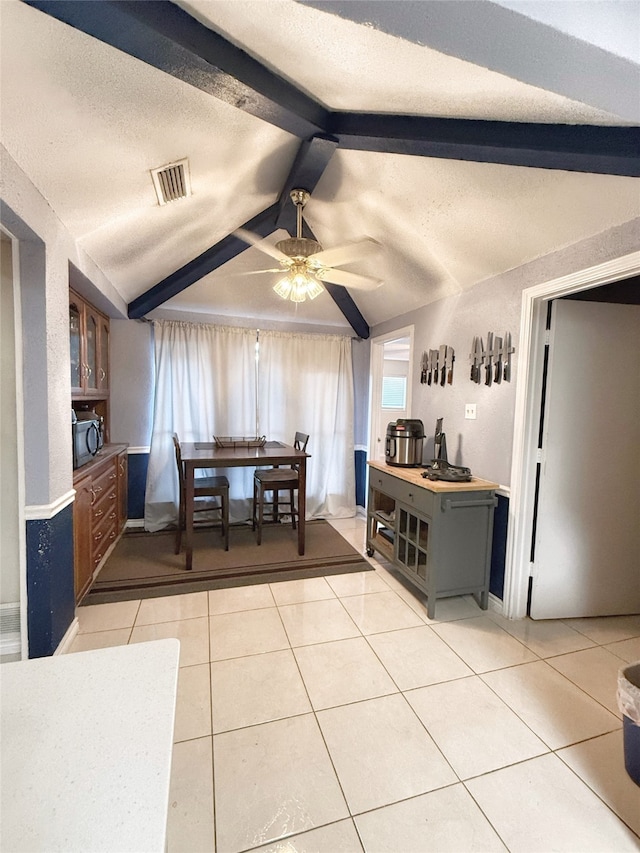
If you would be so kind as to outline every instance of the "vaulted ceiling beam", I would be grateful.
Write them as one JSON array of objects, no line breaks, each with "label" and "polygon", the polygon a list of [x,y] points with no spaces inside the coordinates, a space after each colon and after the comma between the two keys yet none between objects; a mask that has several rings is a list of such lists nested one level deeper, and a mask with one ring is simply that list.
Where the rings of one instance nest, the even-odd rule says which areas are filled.
[{"label": "vaulted ceiling beam", "polygon": [[[128,307],[128,316],[133,319],[140,318],[238,255],[247,248],[247,244],[234,234],[230,234],[131,302]],[[278,207],[275,203],[244,224],[243,228],[261,236],[266,237],[274,231]]]},{"label": "vaulted ceiling beam", "polygon": [[332,113],[329,128],[339,139],[341,148],[347,149],[492,163],[516,166],[629,176],[640,176],[640,128],[603,126],[563,125],[389,115]]},{"label": "vaulted ceiling beam", "polygon": [[278,227],[287,228],[292,234],[295,230],[295,209],[290,198],[290,192],[294,189],[305,189],[311,194],[322,176],[338,144],[338,140],[334,137],[319,134],[302,141],[293,164],[282,190],[278,201],[279,213],[277,220]]},{"label": "vaulted ceiling beam", "polygon": [[317,102],[175,5],[160,0],[41,0],[24,0],[27,4],[94,37],[227,103],[304,139],[327,125],[327,111]]}]

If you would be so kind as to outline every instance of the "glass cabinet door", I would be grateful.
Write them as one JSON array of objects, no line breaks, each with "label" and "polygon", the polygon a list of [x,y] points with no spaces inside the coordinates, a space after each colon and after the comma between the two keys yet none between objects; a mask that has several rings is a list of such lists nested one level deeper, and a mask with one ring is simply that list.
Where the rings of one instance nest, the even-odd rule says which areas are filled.
[{"label": "glass cabinet door", "polygon": [[100,325],[98,370],[97,385],[100,390],[108,390],[109,386],[109,323],[101,320]]},{"label": "glass cabinet door", "polygon": [[98,388],[98,331],[99,329],[97,317],[91,312],[87,310],[85,324],[86,356],[86,367],[85,390],[93,390]]},{"label": "glass cabinet door", "polygon": [[78,304],[71,302],[69,308],[70,343],[71,388],[73,392],[82,392],[83,367],[81,345],[81,312]]}]

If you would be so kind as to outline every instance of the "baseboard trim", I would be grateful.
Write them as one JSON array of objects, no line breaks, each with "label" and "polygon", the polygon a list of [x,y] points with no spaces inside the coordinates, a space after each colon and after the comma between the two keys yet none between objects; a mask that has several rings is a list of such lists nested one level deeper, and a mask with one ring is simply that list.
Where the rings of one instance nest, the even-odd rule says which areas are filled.
[{"label": "baseboard trim", "polygon": [[66,654],[70,649],[72,643],[79,631],[79,622],[77,617],[75,617],[66,632],[55,651],[54,650],[53,655]]}]

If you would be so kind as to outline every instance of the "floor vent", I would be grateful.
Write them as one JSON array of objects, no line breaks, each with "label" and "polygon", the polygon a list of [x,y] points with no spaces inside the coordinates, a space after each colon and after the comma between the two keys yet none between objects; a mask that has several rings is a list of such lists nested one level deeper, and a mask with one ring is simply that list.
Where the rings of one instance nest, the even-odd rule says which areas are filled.
[{"label": "floor vent", "polygon": [[159,204],[164,205],[170,202],[190,196],[191,191],[188,159],[181,160],[163,167],[151,170],[152,177]]},{"label": "floor vent", "polygon": [[21,649],[20,624],[20,607],[19,603],[0,604],[0,656],[2,657],[19,653]]}]

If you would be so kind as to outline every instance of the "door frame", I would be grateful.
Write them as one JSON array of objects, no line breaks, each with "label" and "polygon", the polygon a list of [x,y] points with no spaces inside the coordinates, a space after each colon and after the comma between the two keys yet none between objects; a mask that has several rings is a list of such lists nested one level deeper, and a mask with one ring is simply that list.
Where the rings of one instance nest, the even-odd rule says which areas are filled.
[{"label": "door frame", "polygon": [[14,366],[16,409],[16,434],[15,438],[18,502],[18,554],[20,625],[20,655],[23,660],[28,658],[28,611],[26,557],[26,516],[25,509],[26,501],[24,435],[24,395],[23,374],[24,368],[22,355],[23,349],[23,333],[20,264],[20,241],[0,222],[0,232],[11,241],[14,343]]},{"label": "door frame", "polygon": [[381,409],[383,370],[384,372],[384,344],[402,338],[409,338],[409,365],[407,386],[406,411],[412,413],[412,385],[414,354],[414,337],[415,327],[411,325],[371,338],[370,361],[370,379],[369,396],[368,441],[369,452],[367,457],[372,458],[373,450],[379,425],[375,422]]},{"label": "door frame", "polygon": [[542,383],[547,305],[550,300],[640,274],[640,251],[523,290],[519,343],[509,509],[503,606],[504,615],[514,619],[526,616],[530,569],[530,557],[535,491],[535,478]]}]

